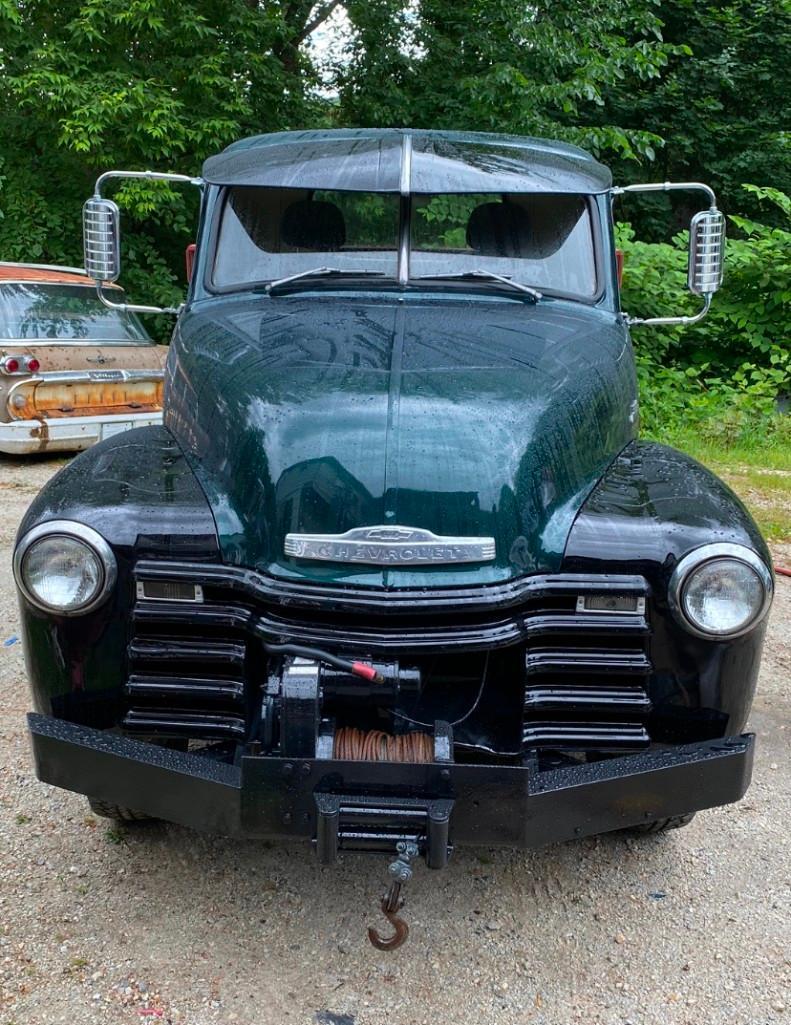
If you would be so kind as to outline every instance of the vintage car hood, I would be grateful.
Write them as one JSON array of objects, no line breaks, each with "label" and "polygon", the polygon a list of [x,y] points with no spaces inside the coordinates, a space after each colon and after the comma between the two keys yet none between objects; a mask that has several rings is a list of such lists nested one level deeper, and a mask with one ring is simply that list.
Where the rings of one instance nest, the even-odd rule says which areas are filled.
[{"label": "vintage car hood", "polygon": [[[282,576],[383,586],[486,583],[558,568],[569,531],[580,506],[612,459],[634,435],[635,397],[634,369],[624,329],[614,314],[570,302],[546,300],[535,306],[515,301],[384,295],[361,297],[344,294],[271,298],[261,295],[204,301],[184,313],[173,341],[166,378],[166,423],[182,446],[212,506],[225,561]],[[283,554],[287,533],[336,534],[376,524],[422,528],[438,535],[495,538],[496,560],[478,563],[393,568],[294,559]]]}]

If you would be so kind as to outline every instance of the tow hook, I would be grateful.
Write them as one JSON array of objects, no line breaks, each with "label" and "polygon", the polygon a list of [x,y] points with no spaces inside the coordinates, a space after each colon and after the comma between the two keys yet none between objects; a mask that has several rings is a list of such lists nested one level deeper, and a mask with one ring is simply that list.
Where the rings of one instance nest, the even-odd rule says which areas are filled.
[{"label": "tow hook", "polygon": [[396,844],[397,857],[388,867],[391,882],[387,892],[381,903],[381,911],[395,929],[393,936],[383,939],[374,927],[368,927],[368,937],[373,946],[382,951],[394,951],[404,944],[409,934],[409,926],[398,914],[404,903],[401,897],[402,887],[412,878],[413,872],[410,862],[420,854],[416,843],[402,841]]}]

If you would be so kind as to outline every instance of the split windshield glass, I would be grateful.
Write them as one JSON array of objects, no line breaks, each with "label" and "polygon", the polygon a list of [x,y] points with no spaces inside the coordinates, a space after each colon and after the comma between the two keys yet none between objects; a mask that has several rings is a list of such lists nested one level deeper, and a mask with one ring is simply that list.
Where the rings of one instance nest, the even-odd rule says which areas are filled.
[{"label": "split windshield glass", "polygon": [[[88,342],[106,342],[134,344],[150,343],[150,339],[136,316],[127,312],[110,309],[101,303],[94,288],[90,286],[28,282],[2,282],[0,286],[0,338],[11,340],[82,340]],[[110,296],[116,301],[122,301],[123,292],[116,290],[116,294]]]},{"label": "split windshield glass", "polygon": [[[411,201],[409,279],[414,284],[458,277],[455,288],[465,288],[464,276],[476,272],[473,287],[480,288],[486,271],[493,276],[486,287],[501,290],[509,286],[495,279],[502,276],[519,284],[568,296],[594,297],[597,287],[590,203],[580,194],[499,194],[414,194]],[[292,287],[330,287],[342,276],[375,275],[369,287],[392,286],[398,275],[400,198],[397,194],[241,186],[229,188],[221,216],[212,283],[222,290],[306,275]],[[330,267],[335,274],[307,275]]]},{"label": "split windshield glass", "polygon": [[391,194],[249,187],[234,187],[230,191],[223,211],[212,283],[221,288],[280,279],[323,267],[382,274],[395,279],[397,271],[397,252],[399,209],[398,197]]},{"label": "split windshield glass", "polygon": [[596,293],[595,257],[589,207],[583,197],[575,195],[526,193],[513,195],[471,194],[412,195],[410,277],[419,278],[486,271],[540,290],[589,297]]}]

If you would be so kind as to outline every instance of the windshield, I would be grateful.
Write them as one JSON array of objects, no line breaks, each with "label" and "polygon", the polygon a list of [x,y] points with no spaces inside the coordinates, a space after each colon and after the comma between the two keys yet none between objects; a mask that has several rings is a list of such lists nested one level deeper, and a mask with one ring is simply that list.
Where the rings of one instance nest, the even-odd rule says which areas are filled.
[{"label": "windshield", "polygon": [[[581,195],[540,193],[498,194],[415,194],[410,197],[409,280],[444,278],[475,272],[477,286],[491,273],[490,287],[498,287],[496,277],[564,295],[592,298],[598,291],[590,203]],[[398,275],[400,198],[396,194],[246,187],[229,188],[221,217],[212,284],[221,288],[271,281],[329,268],[336,273],[378,273],[388,277],[390,286]],[[324,287],[333,279],[326,274]]]},{"label": "windshield", "polygon": [[388,194],[247,187],[232,188],[223,211],[212,283],[220,287],[278,279],[325,266],[379,273],[395,278],[397,267],[398,197]]},{"label": "windshield", "polygon": [[417,277],[483,271],[507,277],[522,284],[561,293],[589,297],[596,294],[595,260],[590,214],[587,202],[577,195],[543,193],[507,195],[457,195],[441,194],[412,196],[410,276]]},{"label": "windshield", "polygon": [[132,314],[110,309],[101,303],[94,288],[90,286],[28,282],[4,283],[0,284],[0,338],[6,340],[79,340],[91,343],[106,342],[134,344],[152,343],[138,319]]}]

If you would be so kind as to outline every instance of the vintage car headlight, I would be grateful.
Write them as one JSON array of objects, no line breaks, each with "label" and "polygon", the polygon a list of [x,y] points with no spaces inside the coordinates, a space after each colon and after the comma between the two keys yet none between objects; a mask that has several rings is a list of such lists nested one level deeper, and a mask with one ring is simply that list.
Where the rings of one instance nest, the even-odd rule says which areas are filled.
[{"label": "vintage car headlight", "polygon": [[669,600],[676,615],[685,627],[698,636],[724,639],[738,636],[756,625],[768,610],[772,596],[772,577],[767,567],[756,553],[742,545],[718,543],[703,546],[689,553],[679,561],[670,579]]},{"label": "vintage car headlight", "polygon": [[50,521],[33,528],[19,542],[14,555],[14,574],[18,586],[32,604],[45,611],[62,615],[78,615],[95,608],[109,595],[117,576],[117,564],[110,546],[94,529],[72,521]]}]

